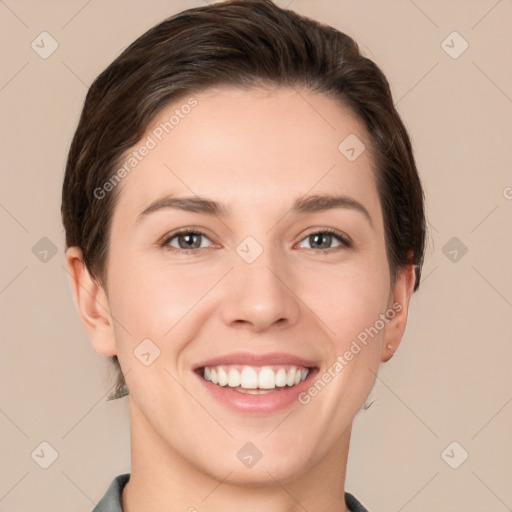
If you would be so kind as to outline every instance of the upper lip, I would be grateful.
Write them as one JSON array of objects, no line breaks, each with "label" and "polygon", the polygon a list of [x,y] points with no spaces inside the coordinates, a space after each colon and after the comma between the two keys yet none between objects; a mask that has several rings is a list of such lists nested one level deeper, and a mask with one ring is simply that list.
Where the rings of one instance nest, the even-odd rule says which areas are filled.
[{"label": "upper lip", "polygon": [[282,365],[292,365],[310,368],[317,367],[315,362],[292,354],[284,353],[276,353],[256,354],[244,352],[236,352],[205,360],[195,365],[192,369],[196,370],[200,368],[207,367],[236,364],[240,365],[257,366]]}]

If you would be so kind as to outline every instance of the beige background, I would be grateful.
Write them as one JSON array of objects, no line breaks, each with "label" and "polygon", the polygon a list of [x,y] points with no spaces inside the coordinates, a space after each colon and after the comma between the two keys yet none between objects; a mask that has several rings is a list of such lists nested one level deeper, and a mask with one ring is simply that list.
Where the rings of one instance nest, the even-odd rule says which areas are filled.
[{"label": "beige background", "polygon": [[[355,418],[346,486],[373,512],[488,511],[503,512],[512,508],[512,328],[512,274],[510,262],[512,223],[511,127],[512,123],[512,4],[510,0],[437,1],[415,0],[277,0],[279,4],[331,24],[357,39],[364,52],[380,65],[389,78],[398,109],[410,131],[427,198],[427,211],[431,232],[420,291],[413,296],[406,335],[396,356],[381,368],[371,407]],[[60,219],[60,196],[65,159],[88,85],[123,49],[147,29],[177,11],[205,4],[202,0],[133,1],[40,1],[6,0],[0,3],[0,32],[4,49],[0,74],[1,135],[0,222],[3,242],[0,249],[1,365],[0,429],[1,433],[0,511],[91,511],[115,476],[130,469],[127,399],[105,402],[111,385],[106,359],[94,352],[74,306],[64,266],[64,236]],[[51,56],[43,60],[30,46],[43,30],[49,32],[60,46]],[[48,442],[59,456],[47,470],[40,467],[41,442]],[[467,248],[467,253],[453,262],[452,236]],[[456,59],[447,54],[462,49],[463,40],[452,37],[442,43],[455,30],[470,46]],[[56,255],[40,253],[46,236],[56,247]],[[447,465],[459,462],[464,449],[470,457],[456,470]],[[454,440],[458,445],[443,458],[442,453]],[[52,451],[43,445],[46,458]]]}]

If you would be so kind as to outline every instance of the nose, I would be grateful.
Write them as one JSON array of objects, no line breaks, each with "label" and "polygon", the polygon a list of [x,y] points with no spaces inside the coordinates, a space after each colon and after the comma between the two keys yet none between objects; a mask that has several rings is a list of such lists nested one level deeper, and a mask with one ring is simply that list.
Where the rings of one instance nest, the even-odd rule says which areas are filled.
[{"label": "nose", "polygon": [[223,317],[226,324],[232,327],[245,327],[254,332],[261,332],[273,326],[290,326],[298,321],[300,309],[300,300],[294,290],[294,279],[284,257],[266,248],[254,262],[249,263],[235,253],[234,266],[224,283]]}]

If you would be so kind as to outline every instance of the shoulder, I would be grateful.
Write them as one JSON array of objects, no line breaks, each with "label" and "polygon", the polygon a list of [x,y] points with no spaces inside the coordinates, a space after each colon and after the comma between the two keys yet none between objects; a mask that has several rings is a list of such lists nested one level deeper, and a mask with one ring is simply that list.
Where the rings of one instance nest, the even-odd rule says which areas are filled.
[{"label": "shoulder", "polygon": [[92,512],[122,512],[121,499],[122,491],[127,482],[129,481],[130,473],[124,473],[114,478],[103,497],[93,510]]}]

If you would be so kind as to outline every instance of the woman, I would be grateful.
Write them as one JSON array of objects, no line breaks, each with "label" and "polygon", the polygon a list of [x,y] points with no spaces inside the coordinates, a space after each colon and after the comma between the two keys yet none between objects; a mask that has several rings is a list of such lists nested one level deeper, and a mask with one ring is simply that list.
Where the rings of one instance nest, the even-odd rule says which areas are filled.
[{"label": "woman", "polygon": [[132,472],[117,476],[94,511],[188,510],[228,512],[234,510],[294,511],[299,510],[366,511],[365,507],[344,488],[352,421],[372,389],[380,364],[394,356],[405,330],[410,296],[419,286],[426,234],[423,195],[408,134],[394,107],[387,79],[373,62],[361,55],[355,42],[343,33],[263,0],[238,0],[184,11],[162,22],[137,39],[98,77],[89,90],[69,154],[63,188],[62,214],[66,233],[66,259],[76,303],[96,352],[111,358],[119,373],[113,398],[129,394]]}]

